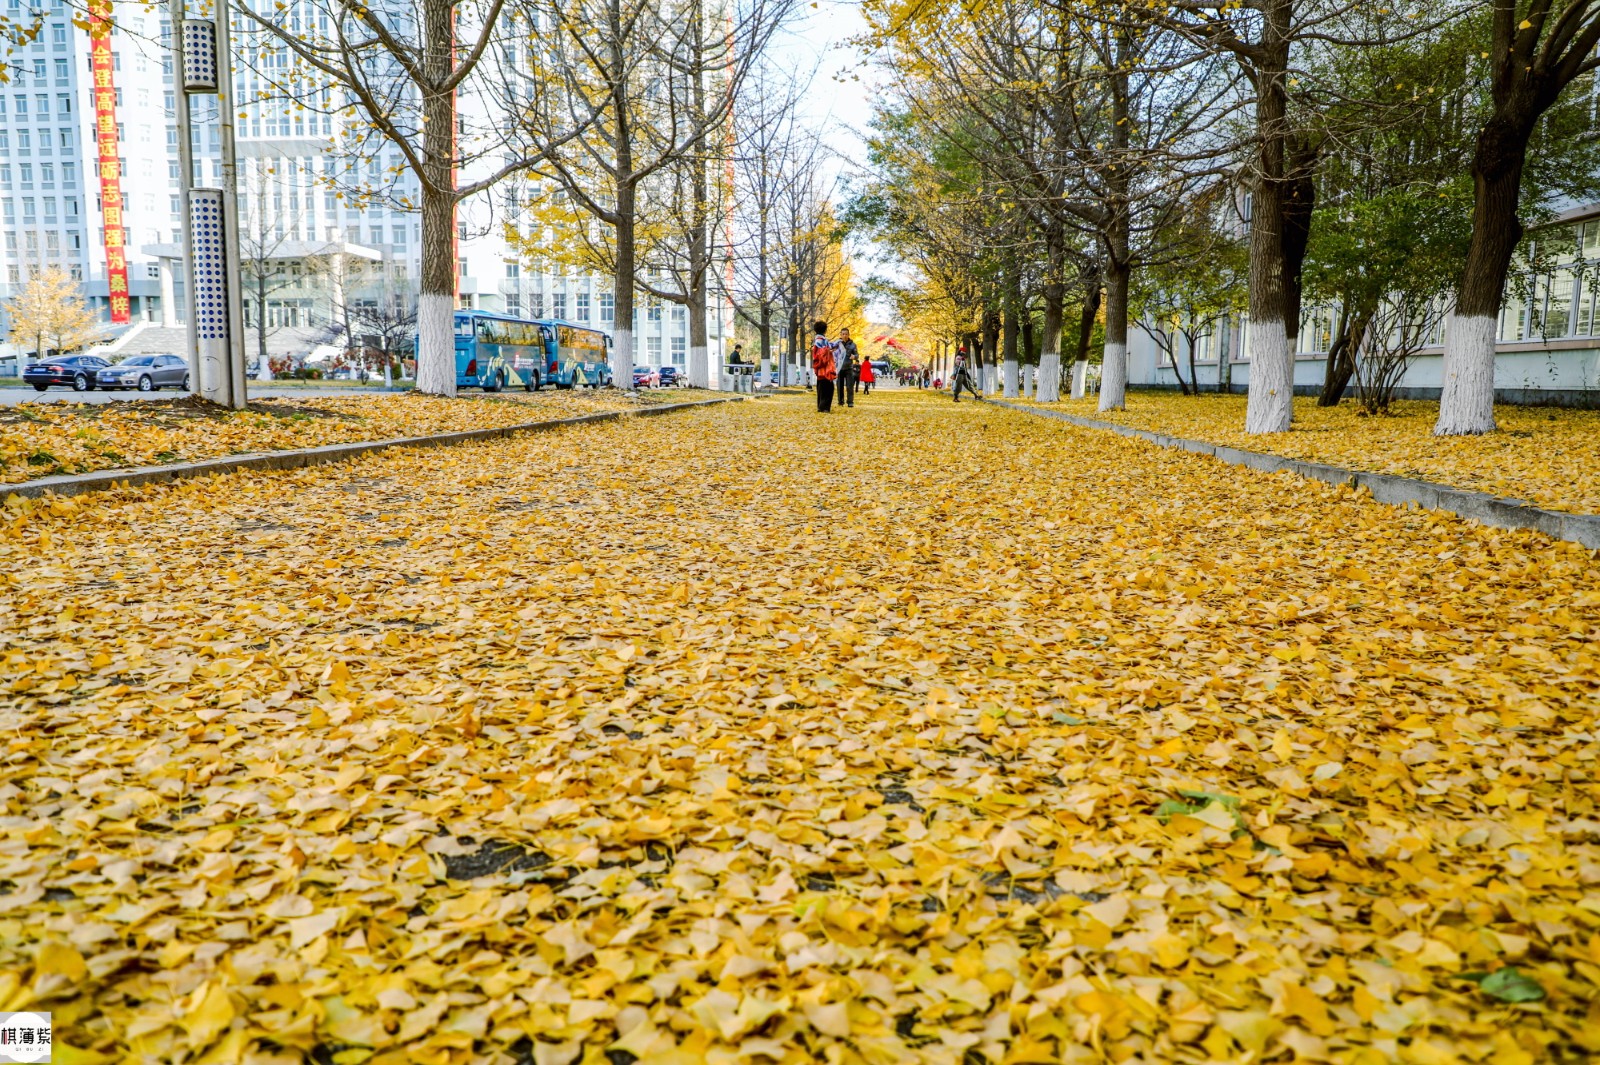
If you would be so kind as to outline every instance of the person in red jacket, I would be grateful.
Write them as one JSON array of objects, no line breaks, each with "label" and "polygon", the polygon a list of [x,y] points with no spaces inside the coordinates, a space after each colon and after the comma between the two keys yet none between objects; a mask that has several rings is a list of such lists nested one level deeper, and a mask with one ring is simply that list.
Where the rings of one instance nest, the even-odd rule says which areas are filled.
[{"label": "person in red jacket", "polygon": [[837,375],[837,371],[833,343],[826,337],[827,323],[820,320],[814,323],[815,335],[811,351],[813,372],[816,378],[818,412],[827,413],[831,411],[835,379]]},{"label": "person in red jacket", "polygon": [[860,363],[859,372],[859,380],[862,396],[868,395],[875,380],[875,373],[870,358],[863,358]]}]

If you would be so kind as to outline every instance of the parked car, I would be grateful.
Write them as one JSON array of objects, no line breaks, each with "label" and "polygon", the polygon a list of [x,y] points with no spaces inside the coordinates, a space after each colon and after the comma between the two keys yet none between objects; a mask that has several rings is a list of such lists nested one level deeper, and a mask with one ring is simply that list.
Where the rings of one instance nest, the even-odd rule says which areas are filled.
[{"label": "parked car", "polygon": [[52,385],[70,385],[76,391],[88,391],[96,387],[97,372],[109,365],[109,360],[99,356],[89,355],[71,355],[58,358],[30,362],[25,368],[22,375],[24,383],[32,385],[36,390],[42,392]]},{"label": "parked car", "polygon": [[140,391],[153,391],[170,385],[188,390],[190,382],[188,363],[185,359],[172,354],[147,354],[132,356],[114,365],[101,369],[97,376],[98,387],[105,389],[136,389]]},{"label": "parked car", "polygon": [[633,387],[638,388],[657,387],[662,383],[659,371],[653,367],[643,366],[635,366],[633,370]]},{"label": "parked car", "polygon": [[663,365],[658,372],[660,387],[674,387],[680,384],[683,376],[678,367],[671,365]]}]

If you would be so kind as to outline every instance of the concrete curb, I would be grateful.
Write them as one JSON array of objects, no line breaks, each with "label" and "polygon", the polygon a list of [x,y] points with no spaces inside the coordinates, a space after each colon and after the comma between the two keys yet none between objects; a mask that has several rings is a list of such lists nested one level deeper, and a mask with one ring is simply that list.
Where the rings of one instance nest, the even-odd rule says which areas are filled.
[{"label": "concrete curb", "polygon": [[1083,428],[1111,431],[1121,436],[1142,439],[1162,446],[1208,455],[1227,463],[1269,473],[1284,471],[1309,479],[1367,490],[1375,501],[1396,506],[1414,505],[1426,509],[1442,511],[1495,528],[1536,530],[1554,539],[1570,541],[1592,549],[1600,549],[1600,515],[1579,514],[1545,510],[1515,499],[1502,498],[1399,476],[1365,472],[1191,440],[1056,411],[1018,405],[991,398],[994,405],[1025,414],[1061,420]]},{"label": "concrete curb", "polygon": [[244,454],[190,462],[42,478],[15,484],[0,484],[0,497],[40,498],[48,495],[67,496],[122,487],[132,487],[243,470],[284,470],[333,463],[392,448],[426,448],[505,438],[524,433],[547,432],[562,428],[650,416],[725,403],[744,401],[744,397],[728,397],[618,411],[602,412],[554,420],[415,437],[338,444],[298,450]]}]

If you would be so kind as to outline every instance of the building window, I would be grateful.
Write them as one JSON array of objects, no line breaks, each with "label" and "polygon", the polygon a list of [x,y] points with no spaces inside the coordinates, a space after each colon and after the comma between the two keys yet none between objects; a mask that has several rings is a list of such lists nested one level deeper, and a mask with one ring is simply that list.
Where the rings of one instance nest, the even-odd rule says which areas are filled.
[{"label": "building window", "polygon": [[675,304],[672,309],[671,316],[673,322],[680,323],[686,321],[686,306]]},{"label": "building window", "polygon": [[651,336],[646,338],[646,352],[648,364],[654,366],[659,366],[661,361],[662,345],[660,336]]},{"label": "building window", "polygon": [[670,343],[672,363],[677,366],[684,366],[686,362],[686,338],[679,335],[672,337]]},{"label": "building window", "polygon": [[519,294],[508,294],[505,298],[506,313],[516,316],[520,316],[521,312],[521,299]]},{"label": "building window", "polygon": [[576,307],[575,314],[575,320],[587,323],[590,319],[590,295],[586,292],[579,292],[575,298]]},{"label": "building window", "polygon": [[552,295],[552,317],[559,319],[566,319],[566,293],[556,293]]},{"label": "building window", "polygon": [[601,323],[615,323],[615,308],[614,293],[600,293],[599,298],[599,315]]},{"label": "building window", "polygon": [[662,320],[662,307],[659,300],[653,298],[647,303],[646,312],[646,317],[648,321],[658,322]]},{"label": "building window", "polygon": [[406,231],[404,225],[397,225],[392,227],[392,243],[396,245],[404,245],[406,242]]},{"label": "building window", "polygon": [[520,275],[520,264],[509,261],[505,263],[505,277],[508,279],[517,279]]},{"label": "building window", "polygon": [[458,266],[459,276],[464,277],[468,277],[468,262],[466,258],[458,258]]}]

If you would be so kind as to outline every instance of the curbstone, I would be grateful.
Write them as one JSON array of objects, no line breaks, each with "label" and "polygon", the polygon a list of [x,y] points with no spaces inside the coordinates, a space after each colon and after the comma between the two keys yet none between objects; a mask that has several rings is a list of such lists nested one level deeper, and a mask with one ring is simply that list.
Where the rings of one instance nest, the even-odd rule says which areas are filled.
[{"label": "curbstone", "polygon": [[1592,549],[1600,549],[1600,516],[1545,510],[1521,500],[1502,498],[1411,478],[1348,469],[1166,435],[1055,411],[1041,410],[992,399],[995,405],[1024,414],[1057,418],[1083,428],[1109,430],[1123,437],[1133,436],[1167,447],[1211,456],[1223,462],[1269,473],[1288,471],[1306,479],[1366,489],[1375,502],[1402,507],[1414,505],[1424,509],[1442,511],[1494,528],[1537,531],[1555,539],[1573,542]]},{"label": "curbstone", "polygon": [[0,484],[0,497],[40,498],[48,495],[67,496],[124,487],[134,487],[244,470],[278,471],[334,463],[393,448],[429,448],[508,438],[518,434],[548,432],[556,429],[623,420],[628,417],[647,416],[732,402],[743,402],[741,396],[660,405],[636,410],[609,411],[539,422],[374,441],[361,441],[285,451],[252,453],[155,466],[147,466],[41,478],[14,484]]}]

